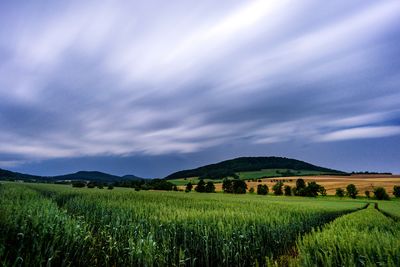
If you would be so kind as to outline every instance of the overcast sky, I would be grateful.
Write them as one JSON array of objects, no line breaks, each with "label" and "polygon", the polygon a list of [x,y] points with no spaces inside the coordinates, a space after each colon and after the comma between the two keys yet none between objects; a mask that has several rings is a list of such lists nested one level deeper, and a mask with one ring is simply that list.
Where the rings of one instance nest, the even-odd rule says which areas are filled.
[{"label": "overcast sky", "polygon": [[0,4],[0,168],[45,175],[53,175],[81,170],[96,170],[119,174],[134,174],[147,177],[164,176],[173,171],[240,156],[286,156],[345,171],[360,170],[400,172],[400,1],[353,0],[325,1],[265,1],[148,1],[26,1],[2,0]]}]

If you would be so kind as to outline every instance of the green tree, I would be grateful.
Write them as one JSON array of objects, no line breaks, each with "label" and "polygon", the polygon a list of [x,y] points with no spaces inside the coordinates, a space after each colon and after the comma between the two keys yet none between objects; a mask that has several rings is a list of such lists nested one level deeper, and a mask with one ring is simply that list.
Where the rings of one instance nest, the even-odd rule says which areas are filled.
[{"label": "green tree", "polygon": [[189,182],[186,186],[185,192],[186,191],[187,192],[191,192],[193,188],[193,186],[191,182]]},{"label": "green tree", "polygon": [[284,186],[284,194],[287,196],[291,196],[292,194],[292,189],[289,185],[285,185],[287,186]]},{"label": "green tree", "polygon": [[205,192],[206,188],[205,187],[205,183],[203,179],[200,179],[195,189],[196,192],[201,192],[199,193]]},{"label": "green tree", "polygon": [[269,191],[269,189],[267,185],[266,185],[261,184],[257,185],[257,194],[262,195],[267,195]]},{"label": "green tree", "polygon": [[324,186],[320,185],[319,188],[319,192],[322,196],[326,196],[327,194],[326,190]]},{"label": "green tree", "polygon": [[370,192],[371,191],[367,190],[365,192],[366,197],[369,198],[370,198]]},{"label": "green tree", "polygon": [[254,192],[254,187],[252,187],[249,189],[249,193],[253,194]]},{"label": "green tree", "polygon": [[208,181],[205,187],[205,192],[210,193],[215,193],[215,186],[213,182],[212,181]]},{"label": "green tree", "polygon": [[320,189],[320,185],[318,185],[314,180],[313,182],[309,182],[307,186],[304,190],[304,194],[303,195],[310,197],[315,197],[317,196]]},{"label": "green tree", "polygon": [[275,195],[282,195],[283,193],[283,183],[280,181],[279,181],[273,186],[272,190],[273,190]]},{"label": "green tree", "polygon": [[400,186],[394,186],[393,189],[393,195],[397,198],[399,198],[400,196]]},{"label": "green tree", "polygon": [[387,194],[385,189],[382,187],[377,187],[375,188],[374,189],[374,194],[376,199],[381,200],[389,200],[390,198],[388,194]]},{"label": "green tree", "polygon": [[298,196],[305,196],[306,194],[306,185],[304,180],[300,178],[296,180],[296,186],[294,192],[295,195]]},{"label": "green tree", "polygon": [[346,187],[347,195],[350,197],[354,199],[355,199],[358,193],[358,191],[355,185],[354,184],[350,184]]},{"label": "green tree", "polygon": [[245,194],[247,189],[247,183],[246,185],[245,181],[238,179],[234,179],[232,183],[232,185],[233,193],[238,194]]},{"label": "green tree", "polygon": [[340,197],[344,197],[345,193],[343,189],[341,188],[337,188],[336,191],[336,196]]},{"label": "green tree", "polygon": [[223,192],[228,193],[233,193],[233,185],[232,180],[226,179],[224,179],[223,182],[222,186]]},{"label": "green tree", "polygon": [[111,185],[108,185],[107,189],[111,190],[114,189],[114,186],[110,184]]}]

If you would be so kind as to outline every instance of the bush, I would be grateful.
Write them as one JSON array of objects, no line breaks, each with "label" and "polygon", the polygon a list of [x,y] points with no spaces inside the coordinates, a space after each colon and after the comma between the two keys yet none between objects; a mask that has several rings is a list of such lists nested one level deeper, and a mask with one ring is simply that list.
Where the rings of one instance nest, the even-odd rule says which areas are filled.
[{"label": "bush", "polygon": [[263,185],[261,184],[257,186],[257,194],[260,195],[267,195],[269,191],[269,189],[267,185]]},{"label": "bush", "polygon": [[111,190],[115,188],[114,187],[113,185],[108,185],[107,189]]},{"label": "bush", "polygon": [[288,185],[287,184],[284,188],[284,192],[285,196],[291,196],[292,194],[292,188]]},{"label": "bush", "polygon": [[370,192],[371,191],[367,190],[365,192],[366,197],[369,198],[370,198]]},{"label": "bush", "polygon": [[400,196],[400,186],[394,186],[393,189],[393,195],[397,198],[399,198]]},{"label": "bush", "polygon": [[388,194],[387,194],[385,189],[382,187],[377,187],[375,188],[374,189],[374,194],[376,199],[379,200],[389,200],[390,198]]},{"label": "bush", "polygon": [[355,199],[358,193],[358,191],[355,185],[353,184],[349,184],[346,189],[347,191],[347,195],[352,198]]},{"label": "bush", "polygon": [[97,185],[98,189],[103,189],[104,188],[103,185],[98,185],[98,187]]},{"label": "bush", "polygon": [[345,191],[341,188],[337,188],[336,191],[336,196],[340,197],[344,197],[345,193]]},{"label": "bush", "polygon": [[283,193],[282,186],[283,188],[283,183],[279,181],[273,186],[272,190],[273,190],[275,195],[282,195]]},{"label": "bush", "polygon": [[249,189],[249,193],[254,193],[255,189],[254,191],[254,187],[252,187]]}]

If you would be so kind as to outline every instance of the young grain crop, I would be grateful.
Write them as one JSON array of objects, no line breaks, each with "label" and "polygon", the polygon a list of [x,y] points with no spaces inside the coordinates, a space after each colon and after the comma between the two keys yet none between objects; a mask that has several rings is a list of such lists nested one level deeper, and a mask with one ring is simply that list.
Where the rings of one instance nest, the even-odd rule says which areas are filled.
[{"label": "young grain crop", "polygon": [[[58,185],[20,184],[8,184],[6,188],[0,192],[1,212],[1,229],[7,238],[0,243],[7,244],[0,249],[0,262],[8,265],[22,259],[26,265],[43,265],[50,261],[67,265],[105,266],[250,266],[258,263],[264,265],[266,257],[273,258],[285,253],[292,248],[298,236],[310,231],[314,227],[323,225],[341,215],[362,207],[363,203],[359,202],[297,198],[250,196],[239,196],[224,194],[200,194],[196,193],[136,191],[128,189],[105,190],[84,188],[80,189]],[[22,246],[15,245],[18,240],[18,233],[36,238],[37,246],[30,246],[27,242]],[[18,205],[13,204],[15,198],[19,199]],[[48,248],[49,239],[52,246]]]}]

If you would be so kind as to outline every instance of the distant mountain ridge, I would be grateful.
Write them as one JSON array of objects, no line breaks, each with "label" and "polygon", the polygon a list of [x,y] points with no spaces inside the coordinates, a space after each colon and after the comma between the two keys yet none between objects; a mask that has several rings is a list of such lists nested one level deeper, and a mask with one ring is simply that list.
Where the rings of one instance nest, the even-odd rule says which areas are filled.
[{"label": "distant mountain ridge", "polygon": [[40,176],[27,174],[0,169],[0,180],[10,180],[41,181],[54,182],[67,180],[76,181],[80,180],[85,181],[108,182],[113,182],[127,180],[142,180],[146,179],[134,175],[130,175],[118,176],[105,173],[97,171],[79,171],[75,173],[68,174],[55,176]]},{"label": "distant mountain ridge", "polygon": [[179,171],[171,174],[164,178],[167,180],[191,177],[206,177],[212,179],[216,179],[234,175],[238,172],[253,171],[259,171],[265,169],[283,169],[302,170],[319,171],[334,174],[347,174],[344,172],[318,166],[299,160],[281,157],[240,157],[234,159],[226,160],[218,163],[207,165],[193,169]]}]

